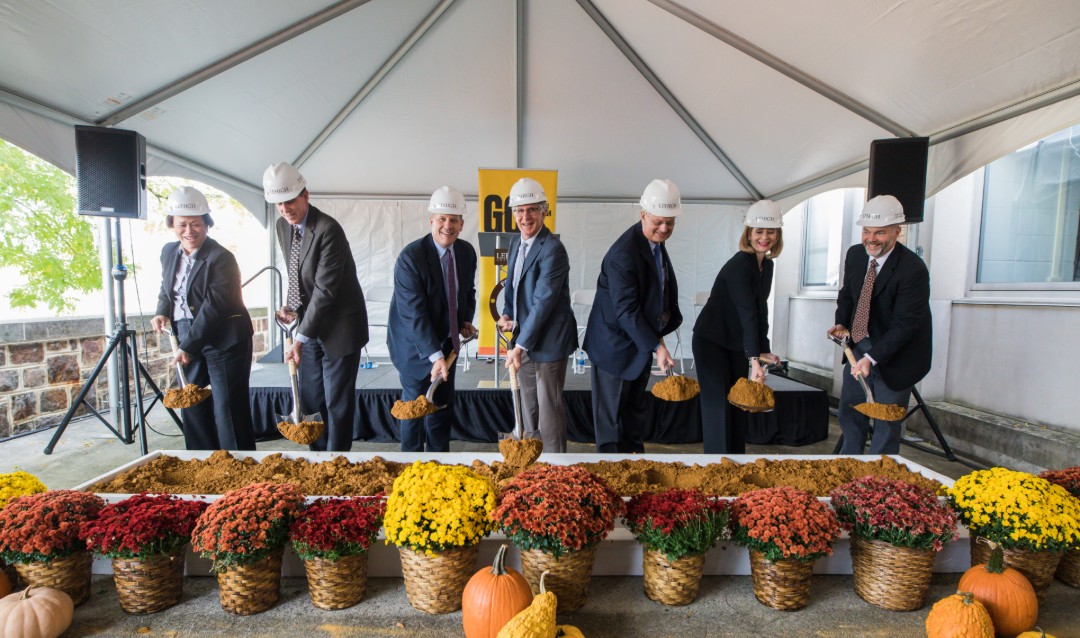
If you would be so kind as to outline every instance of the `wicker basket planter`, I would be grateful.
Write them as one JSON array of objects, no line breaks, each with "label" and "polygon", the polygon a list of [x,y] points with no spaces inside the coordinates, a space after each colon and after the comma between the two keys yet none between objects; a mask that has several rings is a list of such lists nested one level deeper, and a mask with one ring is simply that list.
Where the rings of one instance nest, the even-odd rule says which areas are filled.
[{"label": "wicker basket planter", "polygon": [[761,552],[750,550],[751,571],[754,594],[761,603],[778,610],[787,611],[799,610],[807,606],[811,589],[811,581],[813,570],[813,562],[794,560],[781,560],[773,562],[765,559]]},{"label": "wicker basket planter", "polygon": [[1069,586],[1075,588],[1080,588],[1080,549],[1075,548],[1066,551],[1061,560],[1055,573],[1055,577],[1060,581]]},{"label": "wicker basket planter", "polygon": [[87,551],[77,551],[66,557],[55,559],[50,562],[39,562],[19,563],[15,566],[22,583],[29,587],[48,587],[68,593],[76,607],[82,604],[90,598],[90,592],[92,557]]},{"label": "wicker basket planter", "polygon": [[681,606],[691,604],[698,595],[705,555],[690,556],[674,561],[669,561],[663,553],[653,550],[645,550],[643,554],[643,579],[644,591],[648,598],[665,605],[674,606]]},{"label": "wicker basket planter", "polygon": [[462,608],[462,594],[467,583],[474,573],[478,554],[478,544],[470,547],[443,551],[431,556],[405,547],[399,547],[402,569],[407,597],[411,605],[418,610],[433,614],[443,614],[457,611]]},{"label": "wicker basket planter", "polygon": [[[1037,551],[1003,548],[1005,566],[1013,568],[1023,573],[1031,583],[1040,602],[1045,596],[1047,590],[1053,579],[1064,552]],[[989,544],[982,542],[978,542],[978,537],[972,536],[970,546],[971,566],[988,563],[990,555]]]},{"label": "wicker basket planter", "polygon": [[544,581],[547,590],[555,593],[557,598],[557,611],[561,614],[577,611],[585,604],[596,553],[596,545],[577,552],[567,553],[558,558],[551,554],[538,550],[522,550],[520,554],[523,575],[529,583],[534,595],[540,594],[540,577],[545,570],[550,572]]},{"label": "wicker basket planter", "polygon": [[925,597],[930,585],[936,552],[932,549],[920,549],[900,547],[879,540],[868,540],[854,534],[851,538],[851,553],[855,592],[864,600],[876,606],[893,611],[911,611],[919,609],[924,605]]},{"label": "wicker basket planter", "polygon": [[366,591],[367,568],[367,553],[343,556],[335,561],[318,558],[304,559],[310,598],[315,607],[326,610],[338,610],[354,606],[362,600]]},{"label": "wicker basket planter", "polygon": [[247,565],[232,566],[217,574],[220,602],[225,611],[239,615],[253,615],[270,609],[277,601],[279,597],[283,548],[279,548],[266,558]]},{"label": "wicker basket planter", "polygon": [[130,614],[144,614],[158,612],[173,606],[180,601],[182,594],[185,563],[183,549],[172,554],[155,556],[146,560],[113,558],[112,564],[119,605],[124,612]]}]

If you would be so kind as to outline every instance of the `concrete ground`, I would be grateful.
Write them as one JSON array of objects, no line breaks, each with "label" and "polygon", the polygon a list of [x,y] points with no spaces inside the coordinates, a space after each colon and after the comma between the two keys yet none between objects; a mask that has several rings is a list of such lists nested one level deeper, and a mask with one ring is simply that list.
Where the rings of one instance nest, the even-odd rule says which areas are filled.
[{"label": "concrete ground", "polygon": [[[886,637],[925,636],[924,624],[930,605],[916,612],[889,612],[865,603],[854,593],[851,576],[815,575],[810,605],[800,612],[778,612],[756,601],[749,577],[724,576],[704,577],[698,599],[687,607],[667,608],[644,597],[640,577],[593,577],[587,604],[578,612],[558,619],[560,623],[575,624],[589,637],[671,636],[676,637],[735,636],[865,636]],[[430,637],[461,636],[461,612],[433,617],[409,606],[401,579],[381,578],[369,580],[366,600],[351,609],[329,612],[311,606],[304,578],[283,579],[280,602],[270,611],[251,617],[237,617],[224,612],[218,603],[216,579],[208,577],[186,577],[184,599],[175,608],[148,616],[128,616],[119,609],[111,577],[95,575],[92,598],[76,611],[74,624],[64,636],[232,636],[349,638],[356,636],[404,636]],[[51,488],[70,488],[139,457],[139,445],[124,445],[95,420],[73,422],[50,457],[41,453],[54,431],[46,431],[0,443],[0,473],[19,468],[36,474]],[[1055,581],[1040,609],[1039,625],[1057,637],[1080,637],[1080,592]],[[179,430],[159,408],[149,415],[148,449],[175,449],[183,446]],[[833,419],[829,440],[806,447],[749,446],[748,452],[759,454],[830,454],[839,432]],[[906,447],[900,453],[918,463],[952,478],[968,473],[967,467]],[[954,591],[960,574],[937,574],[927,598],[932,602]],[[649,453],[702,453],[699,445],[647,445]],[[451,451],[497,452],[497,445],[452,442]],[[302,450],[302,446],[281,440],[259,443],[259,450]],[[353,451],[397,451],[396,444],[356,443]],[[571,444],[570,452],[592,452],[591,445]]]}]

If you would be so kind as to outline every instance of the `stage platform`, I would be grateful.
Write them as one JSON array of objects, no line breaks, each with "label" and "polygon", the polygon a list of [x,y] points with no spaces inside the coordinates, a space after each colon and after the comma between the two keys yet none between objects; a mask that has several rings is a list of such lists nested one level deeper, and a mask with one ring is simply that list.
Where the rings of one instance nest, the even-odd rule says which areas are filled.
[{"label": "stage platform", "polygon": [[[824,391],[775,375],[769,375],[768,385],[775,391],[777,406],[773,412],[751,415],[747,443],[799,446],[825,440],[828,428],[828,397]],[[509,432],[513,426],[513,404],[508,388],[494,388],[495,370],[493,361],[473,359],[467,372],[459,362],[456,381],[455,416],[451,439],[478,442],[497,442],[499,432]],[[388,361],[375,361],[376,367],[359,369],[356,384],[357,409],[353,432],[354,441],[391,442],[399,440],[397,420],[389,414],[393,403],[401,398],[401,386],[395,368]],[[250,393],[257,438],[262,441],[281,437],[276,430],[277,414],[288,414],[291,406],[288,370],[284,364],[258,363],[251,368]],[[647,441],[670,444],[696,443],[702,440],[699,402],[697,398],[679,403],[661,401],[647,393]],[[593,442],[590,388],[591,370],[579,375],[568,370],[564,396],[568,422],[568,439],[580,443]],[[686,376],[694,377],[694,371],[686,364]],[[662,378],[655,375],[649,386]],[[506,386],[506,372],[501,376]]]}]

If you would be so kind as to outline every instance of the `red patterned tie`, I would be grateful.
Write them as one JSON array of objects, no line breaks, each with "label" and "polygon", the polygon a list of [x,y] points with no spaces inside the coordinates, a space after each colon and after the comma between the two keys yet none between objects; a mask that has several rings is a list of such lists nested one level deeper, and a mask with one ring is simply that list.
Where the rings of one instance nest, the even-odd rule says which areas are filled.
[{"label": "red patterned tie", "polygon": [[875,280],[878,263],[875,259],[871,259],[867,271],[861,291],[858,302],[851,332],[852,342],[857,344],[868,336],[868,321],[870,308],[870,304]]}]

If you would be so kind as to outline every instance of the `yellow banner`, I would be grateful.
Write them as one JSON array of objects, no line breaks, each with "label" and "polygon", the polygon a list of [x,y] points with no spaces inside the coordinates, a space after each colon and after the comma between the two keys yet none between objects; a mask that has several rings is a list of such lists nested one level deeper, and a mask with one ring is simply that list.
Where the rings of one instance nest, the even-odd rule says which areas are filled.
[{"label": "yellow banner", "polygon": [[478,354],[482,356],[494,356],[495,350],[496,320],[501,313],[500,293],[502,289],[506,272],[505,259],[511,240],[518,232],[512,212],[507,204],[510,188],[518,180],[526,176],[536,180],[542,185],[548,198],[548,210],[544,224],[550,231],[555,232],[557,187],[557,170],[507,169],[479,169],[479,200],[481,211],[479,240],[480,244],[478,302],[479,323]]}]

